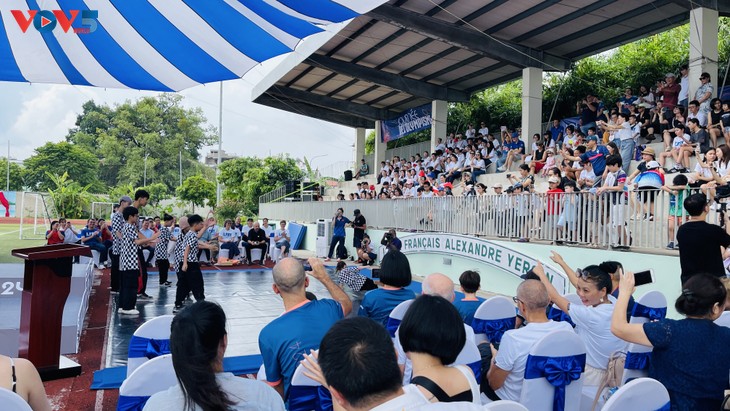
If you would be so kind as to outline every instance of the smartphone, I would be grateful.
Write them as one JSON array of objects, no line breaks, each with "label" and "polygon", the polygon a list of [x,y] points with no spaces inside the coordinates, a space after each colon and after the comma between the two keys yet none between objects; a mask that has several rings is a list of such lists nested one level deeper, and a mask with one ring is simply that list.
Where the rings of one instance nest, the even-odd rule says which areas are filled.
[{"label": "smartphone", "polygon": [[312,271],[312,268],[308,261],[305,259],[298,258],[298,259],[303,266],[305,271]]},{"label": "smartphone", "polygon": [[371,270],[371,274],[372,280],[376,280],[380,278],[380,268],[374,268]]},{"label": "smartphone", "polygon": [[638,286],[653,283],[655,280],[654,273],[652,269],[648,269],[650,270],[646,270],[634,273],[635,281],[635,286]]}]

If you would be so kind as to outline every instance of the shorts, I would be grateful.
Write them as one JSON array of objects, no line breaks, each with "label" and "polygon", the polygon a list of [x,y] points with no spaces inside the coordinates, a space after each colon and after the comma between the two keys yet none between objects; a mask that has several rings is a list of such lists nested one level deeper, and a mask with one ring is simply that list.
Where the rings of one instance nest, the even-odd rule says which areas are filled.
[{"label": "shorts", "polygon": [[724,133],[729,134],[730,134],[730,126],[726,126],[725,128],[724,126]]},{"label": "shorts", "polygon": [[637,188],[636,193],[636,199],[640,202],[648,201],[649,202],[654,202],[656,196],[659,190],[655,188],[651,187],[646,187],[642,188]]},{"label": "shorts", "polygon": [[617,227],[621,227],[625,225],[626,219],[626,208],[627,208],[625,204],[620,203],[618,204],[612,204],[610,212],[610,218],[612,226]]},{"label": "shorts", "polygon": [[569,221],[568,222],[564,214],[561,214],[558,220],[557,225],[560,227],[566,227],[566,224],[569,230],[575,230],[576,228],[576,222],[575,220]]},{"label": "shorts", "polygon": [[371,260],[376,260],[377,258],[377,254],[371,252],[367,253],[367,254]]},{"label": "shorts", "polygon": [[535,162],[535,171],[536,173],[540,171],[544,168],[545,164],[544,162]]}]

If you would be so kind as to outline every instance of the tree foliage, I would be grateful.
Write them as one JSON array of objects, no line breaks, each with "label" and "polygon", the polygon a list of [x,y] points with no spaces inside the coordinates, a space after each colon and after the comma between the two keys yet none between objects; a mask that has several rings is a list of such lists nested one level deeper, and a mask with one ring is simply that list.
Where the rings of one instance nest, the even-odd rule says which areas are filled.
[{"label": "tree foliage", "polygon": [[[689,25],[683,25],[594,56],[585,58],[575,63],[570,71],[564,74],[546,73],[543,82],[543,122],[549,121],[554,104],[555,108],[552,118],[563,118],[575,116],[575,103],[590,93],[598,95],[610,107],[622,94],[625,87],[632,87],[636,95],[640,85],[653,86],[668,72],[678,73],[680,66],[689,62]],[[485,121],[492,132],[502,126],[519,127],[521,119],[521,79],[493,87],[473,95],[469,102],[451,104],[449,110],[448,131],[464,131],[468,122]],[[719,46],[718,78],[711,79],[717,90],[722,84],[730,57],[730,18],[722,17],[718,28]]]},{"label": "tree foliage", "polygon": [[[23,169],[21,165],[11,161],[10,164],[9,190],[14,191],[22,191],[25,187]],[[6,186],[8,166],[7,158],[0,158],[0,190],[5,190]]]},{"label": "tree foliage", "polygon": [[93,191],[103,190],[103,185],[98,181],[99,162],[98,158],[80,146],[66,142],[53,143],[49,142],[37,148],[34,155],[25,160],[24,177],[27,186],[32,190],[41,190],[45,191],[56,187],[56,182],[51,176],[61,176],[65,174],[81,186],[88,186]]},{"label": "tree foliage", "polygon": [[191,202],[195,206],[205,207],[207,201],[208,205],[214,206],[216,198],[216,184],[202,176],[196,175],[184,180],[182,185],[177,188],[177,195],[182,200]]},{"label": "tree foliage", "polygon": [[47,173],[47,177],[53,186],[47,189],[53,201],[58,215],[67,218],[85,218],[89,216],[90,204],[97,198],[89,192],[90,185],[83,186],[77,182],[69,178],[69,174],[65,172],[62,175]]},{"label": "tree foliage", "polygon": [[298,166],[296,160],[287,156],[280,155],[262,159],[254,157],[244,157],[226,161],[221,166],[220,182],[226,187],[223,193],[224,198],[237,200],[242,203],[244,215],[258,214],[258,202],[259,196],[276,188],[288,180],[300,180],[304,174]]},{"label": "tree foliage", "polygon": [[113,187],[122,184],[142,185],[145,166],[145,156],[147,156],[147,182],[166,184],[167,192],[173,192],[179,184],[179,157],[182,156],[183,176],[205,173],[207,177],[212,177],[211,171],[197,161],[201,148],[216,141],[215,129],[205,125],[206,121],[201,109],[187,109],[181,106],[182,96],[174,94],[165,94],[155,97],[146,97],[133,102],[128,101],[115,107],[97,104],[91,100],[84,104],[75,124],[66,137],[67,142],[84,149],[98,158],[99,163],[97,175],[103,185]]}]

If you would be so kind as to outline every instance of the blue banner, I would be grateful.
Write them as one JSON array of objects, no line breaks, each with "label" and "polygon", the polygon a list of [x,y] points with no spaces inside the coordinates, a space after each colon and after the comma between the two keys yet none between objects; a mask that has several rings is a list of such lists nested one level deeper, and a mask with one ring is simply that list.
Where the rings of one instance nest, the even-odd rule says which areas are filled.
[{"label": "blue banner", "polygon": [[430,128],[432,123],[431,110],[431,104],[424,105],[410,109],[394,119],[381,121],[381,136],[382,142],[386,142],[398,139],[415,132]]}]

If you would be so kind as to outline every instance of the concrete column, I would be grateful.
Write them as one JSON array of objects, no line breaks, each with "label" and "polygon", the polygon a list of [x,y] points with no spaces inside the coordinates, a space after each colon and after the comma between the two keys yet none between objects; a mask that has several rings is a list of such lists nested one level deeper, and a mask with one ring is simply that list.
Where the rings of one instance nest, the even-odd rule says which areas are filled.
[{"label": "concrete column", "polygon": [[355,168],[358,168],[361,160],[364,158],[365,150],[366,128],[355,128],[356,133],[353,153],[354,155],[353,162]]},{"label": "concrete column", "polygon": [[700,7],[690,10],[690,23],[689,30],[690,36],[689,59],[689,101],[693,100],[697,89],[701,86],[701,82],[699,78],[702,72],[708,72],[711,77],[711,81],[715,88],[713,96],[717,96],[719,87],[721,86],[721,80],[717,78],[718,74],[718,67],[717,62],[719,57],[718,40],[719,12],[715,10]]},{"label": "concrete column", "polygon": [[381,162],[385,160],[385,152],[387,148],[387,143],[382,142],[382,136],[381,121],[376,119],[375,124],[375,141],[373,163],[374,163],[370,171],[377,177],[377,175],[380,171],[379,167]]},{"label": "concrete column", "polygon": [[521,130],[522,128],[521,138],[525,145],[526,153],[531,153],[531,143],[533,134],[541,134],[542,108],[542,78],[543,70],[539,68],[527,67],[522,70],[522,115]]},{"label": "concrete column", "polygon": [[447,101],[439,100],[434,100],[432,103],[432,115],[431,138],[431,147],[430,152],[433,153],[438,143],[439,138],[445,139],[447,135],[447,123],[448,105]]}]

